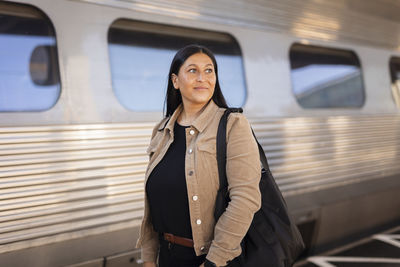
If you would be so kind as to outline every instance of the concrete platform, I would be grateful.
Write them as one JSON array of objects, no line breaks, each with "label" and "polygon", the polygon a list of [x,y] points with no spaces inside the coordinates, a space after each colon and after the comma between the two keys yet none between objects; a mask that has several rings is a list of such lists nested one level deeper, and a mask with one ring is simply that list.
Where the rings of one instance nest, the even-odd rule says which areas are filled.
[{"label": "concrete platform", "polygon": [[323,254],[324,255],[315,255],[295,264],[295,267],[373,267],[400,267],[400,226],[389,230],[382,233],[378,233],[365,239],[359,241],[336,249]]}]

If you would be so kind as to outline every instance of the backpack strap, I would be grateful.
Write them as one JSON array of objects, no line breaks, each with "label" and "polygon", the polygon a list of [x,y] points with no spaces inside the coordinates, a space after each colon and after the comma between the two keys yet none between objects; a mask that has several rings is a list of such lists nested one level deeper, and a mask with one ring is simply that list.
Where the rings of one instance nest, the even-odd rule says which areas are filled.
[{"label": "backpack strap", "polygon": [[260,158],[261,163],[265,170],[269,170],[269,165],[267,159],[265,155],[265,153],[262,147],[258,141],[256,136],[253,130],[254,129],[251,129],[255,140],[258,146]]},{"label": "backpack strap", "polygon": [[[223,188],[227,188],[228,185],[226,175],[226,164],[227,144],[226,140],[227,124],[227,120],[230,113],[241,113],[243,112],[242,108],[227,108],[224,113],[219,123],[217,134],[217,142],[216,140],[217,153],[218,169],[220,185],[220,190]],[[259,143],[254,132],[252,128],[253,135],[258,147],[260,158],[262,165],[266,171],[269,171],[269,167],[268,162],[263,149]]]},{"label": "backpack strap", "polygon": [[[230,201],[228,189],[228,185],[226,173],[226,166],[227,144],[226,139],[227,125],[227,121],[229,114],[234,112],[241,113],[244,111],[240,108],[227,108],[224,113],[220,120],[217,133],[217,139],[216,143],[217,153],[217,157],[219,180],[219,188],[216,201],[216,205],[214,213],[214,217],[216,221],[217,221],[224,211]],[[253,130],[252,131],[253,135],[258,146],[259,151],[260,159],[265,171],[270,172],[267,160],[264,151],[262,147],[257,140]]]},{"label": "backpack strap", "polygon": [[217,157],[218,167],[220,190],[227,187],[228,186],[226,176],[226,160],[227,148],[226,139],[227,125],[227,121],[229,114],[233,112],[237,112],[242,113],[243,110],[240,107],[239,109],[227,108],[224,113],[220,120],[217,133],[217,139],[216,143],[217,153]]}]

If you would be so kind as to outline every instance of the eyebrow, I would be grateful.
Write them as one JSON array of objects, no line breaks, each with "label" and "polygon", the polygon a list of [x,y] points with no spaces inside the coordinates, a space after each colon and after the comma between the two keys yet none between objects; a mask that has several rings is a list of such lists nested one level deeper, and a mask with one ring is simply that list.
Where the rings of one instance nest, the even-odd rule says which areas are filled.
[{"label": "eyebrow", "polygon": [[[198,66],[195,64],[190,64],[186,67],[193,66]],[[207,66],[213,66],[213,64],[209,63],[207,64],[205,65]]]}]

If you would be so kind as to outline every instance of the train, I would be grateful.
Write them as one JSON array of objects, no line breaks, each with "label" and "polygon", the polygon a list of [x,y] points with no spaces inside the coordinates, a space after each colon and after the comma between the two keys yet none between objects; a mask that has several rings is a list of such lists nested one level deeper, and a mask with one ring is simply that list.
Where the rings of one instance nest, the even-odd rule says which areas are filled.
[{"label": "train", "polygon": [[13,0],[0,3],[0,266],[67,266],[82,267],[141,266],[140,252],[135,246],[143,213],[144,175],[148,158],[146,151],[153,126],[162,118],[169,65],[175,52],[186,44],[194,43],[208,46],[215,54],[218,62],[221,87],[230,107],[242,107],[266,153],[272,172],[306,244],[305,257],[357,240],[373,232],[397,225],[400,220],[400,81],[400,4],[395,0],[362,1],[294,0],[201,0],[191,1],[169,0]]}]

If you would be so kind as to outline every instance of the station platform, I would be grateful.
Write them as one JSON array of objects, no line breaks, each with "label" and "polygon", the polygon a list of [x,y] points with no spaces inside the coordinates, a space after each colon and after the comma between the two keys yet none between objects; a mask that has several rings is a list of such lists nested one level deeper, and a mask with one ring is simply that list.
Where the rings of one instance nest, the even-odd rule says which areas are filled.
[{"label": "station platform", "polygon": [[316,255],[309,257],[302,261],[295,264],[295,267],[374,267],[400,267],[400,226],[381,233],[379,233],[359,241],[336,249],[328,252],[323,255]]}]

